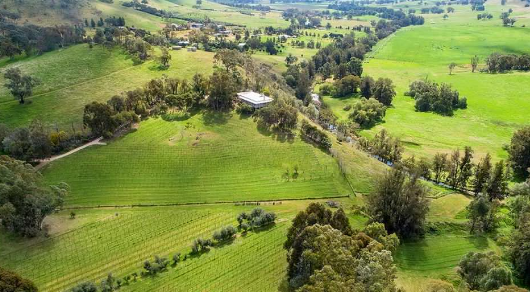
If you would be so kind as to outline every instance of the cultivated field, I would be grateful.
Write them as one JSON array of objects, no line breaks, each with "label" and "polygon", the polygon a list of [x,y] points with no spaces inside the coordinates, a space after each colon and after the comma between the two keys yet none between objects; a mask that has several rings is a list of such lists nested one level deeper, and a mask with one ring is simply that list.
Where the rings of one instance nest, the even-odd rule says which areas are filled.
[{"label": "cultivated field", "polygon": [[[93,206],[106,205],[194,203],[328,197],[348,195],[352,193],[344,179],[335,160],[324,152],[298,138],[284,140],[266,133],[260,133],[251,118],[242,118],[234,113],[225,115],[207,113],[195,115],[186,121],[170,122],[154,118],[141,123],[139,130],[105,146],[95,146],[52,163],[44,170],[45,180],[50,183],[61,181],[67,182],[72,188],[71,194],[66,200],[69,205]],[[362,184],[354,186],[362,189]]]},{"label": "cultivated field", "polygon": [[[37,239],[33,242],[22,241],[9,237],[3,237],[1,243],[5,248],[0,253],[0,259],[7,267],[33,280],[42,291],[62,291],[78,283],[88,280],[99,282],[109,273],[120,278],[137,272],[140,276],[144,260],[152,260],[155,255],[171,259],[174,254],[181,253],[182,257],[190,252],[190,247],[193,240],[200,237],[209,238],[215,230],[228,225],[238,225],[235,219],[238,213],[250,210],[256,206],[243,206],[219,205],[199,207],[162,207],[115,209],[98,209],[76,210],[77,215],[75,219],[68,219],[69,212],[65,211],[51,217],[46,221],[54,226],[55,233],[49,238]],[[189,291],[205,285],[217,291],[236,291],[250,284],[260,291],[271,291],[270,287],[278,287],[286,266],[285,255],[282,247],[288,222],[296,210],[305,205],[294,202],[275,206],[271,203],[262,207],[276,212],[280,219],[276,225],[265,230],[247,233],[230,243],[215,247],[203,255],[190,257],[168,271],[153,278],[145,277],[132,282],[126,291],[143,291],[157,289],[157,291]],[[220,275],[224,273],[219,277],[211,277],[210,274]],[[53,224],[61,221],[60,227]]]}]

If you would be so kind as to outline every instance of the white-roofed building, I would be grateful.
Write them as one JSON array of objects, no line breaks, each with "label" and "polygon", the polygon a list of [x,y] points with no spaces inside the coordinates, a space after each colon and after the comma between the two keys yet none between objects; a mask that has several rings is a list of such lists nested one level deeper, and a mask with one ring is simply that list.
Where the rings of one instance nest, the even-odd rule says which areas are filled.
[{"label": "white-roofed building", "polygon": [[251,91],[247,91],[249,92],[241,92],[237,94],[238,99],[239,99],[243,102],[248,104],[254,108],[257,109],[261,108],[273,101],[273,99],[269,97],[259,93]]}]

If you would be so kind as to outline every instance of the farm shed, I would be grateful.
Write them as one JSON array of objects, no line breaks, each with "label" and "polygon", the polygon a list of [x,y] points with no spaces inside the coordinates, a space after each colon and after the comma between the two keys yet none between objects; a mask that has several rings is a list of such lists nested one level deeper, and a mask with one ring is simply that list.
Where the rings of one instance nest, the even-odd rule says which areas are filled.
[{"label": "farm shed", "polygon": [[248,104],[254,108],[257,109],[261,108],[273,101],[273,99],[269,97],[259,93],[251,91],[247,91],[249,92],[241,92],[237,94],[238,99],[247,104]]}]

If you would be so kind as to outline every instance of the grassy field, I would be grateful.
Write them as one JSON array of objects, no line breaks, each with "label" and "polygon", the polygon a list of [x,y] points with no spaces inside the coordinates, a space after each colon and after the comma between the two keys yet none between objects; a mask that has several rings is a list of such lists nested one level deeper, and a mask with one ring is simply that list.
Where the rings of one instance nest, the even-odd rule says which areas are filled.
[{"label": "grassy field", "polygon": [[71,25],[80,23],[86,18],[97,17],[97,10],[91,6],[89,0],[81,0],[69,3],[76,3],[68,8],[59,8],[59,4],[58,1],[48,0],[4,0],[0,2],[2,9],[5,9],[10,12],[19,13],[21,17],[19,23],[33,24],[35,25],[52,27],[58,25]]},{"label": "grassy field", "polygon": [[[182,257],[190,252],[191,242],[198,237],[209,238],[215,230],[227,225],[237,225],[236,217],[240,212],[249,211],[256,206],[236,206],[229,204],[218,205],[129,208],[112,209],[108,208],[76,210],[76,219],[69,219],[69,211],[63,211],[46,219],[46,223],[52,226],[50,238],[41,237],[28,241],[1,234],[0,243],[4,247],[0,251],[0,261],[6,263],[6,267],[32,279],[42,291],[62,291],[78,283],[89,280],[99,282],[109,273],[121,278],[134,272],[140,274],[144,260],[152,260],[155,255],[171,258],[175,253],[181,253]],[[205,254],[191,257],[155,277],[142,277],[121,289],[126,291],[241,291],[250,288],[254,291],[275,291],[282,281],[287,263],[283,247],[286,231],[294,215],[307,205],[309,201],[292,201],[290,202],[262,203],[260,207],[276,213],[279,217],[275,226],[258,231],[249,232],[245,235],[239,234],[233,242],[215,247]]]},{"label": "grassy field", "polygon": [[[178,122],[167,122],[161,119],[151,119],[141,123],[137,131],[107,145],[93,147],[52,163],[43,172],[48,183],[66,181],[72,188],[71,194],[66,200],[68,205],[85,206],[141,204],[196,203],[229,201],[328,197],[352,194],[351,190],[340,173],[337,162],[327,154],[297,137],[291,140],[283,140],[268,133],[260,133],[251,118],[242,118],[234,113],[225,115],[205,113],[196,115],[187,120]],[[359,191],[369,189],[371,173],[359,173],[359,179],[354,178],[352,182],[353,188]],[[373,163],[368,157],[360,156],[355,158],[362,163]],[[293,174],[298,167],[298,175]]]},{"label": "grassy field", "polygon": [[190,78],[197,72],[208,75],[212,72],[213,54],[202,51],[195,52],[179,51],[171,51],[172,57],[169,70],[159,70],[157,61],[153,60],[135,66],[129,56],[116,49],[108,50],[99,46],[89,49],[87,45],[77,45],[63,50],[54,51],[43,55],[24,59],[12,63],[5,59],[0,61],[0,71],[12,67],[19,67],[25,74],[29,74],[41,80],[41,84],[35,88],[34,94],[25,105],[20,105],[9,93],[3,85],[5,80],[0,76],[0,122],[12,126],[20,126],[29,124],[34,118],[39,118],[49,124],[63,128],[70,129],[72,123],[79,128],[82,122],[82,114],[84,105],[92,101],[107,101],[111,97],[124,91],[141,87],[150,80],[165,75],[172,77]]},{"label": "grassy field", "polygon": [[454,269],[458,264],[461,258],[470,251],[474,251],[494,249],[495,247],[494,243],[486,237],[478,237],[463,235],[444,234],[437,236],[428,236],[420,241],[403,243],[399,248],[394,258],[397,265],[401,272],[406,272],[417,277],[423,276],[428,277],[437,278],[450,275],[454,273]]},{"label": "grassy field", "polygon": [[[214,231],[229,224],[236,225],[236,217],[239,212],[252,210],[253,206],[242,206],[220,205],[199,207],[173,207],[114,209],[97,209],[77,210],[77,219],[69,219],[67,210],[49,218],[48,223],[58,222],[62,225],[72,225],[52,229],[59,229],[51,237],[38,239],[33,242],[20,241],[8,236],[2,238],[2,246],[7,247],[0,252],[0,260],[10,268],[30,278],[44,291],[61,291],[85,280],[99,281],[110,273],[119,278],[134,272],[140,273],[144,260],[151,260],[156,255],[170,258],[179,251],[183,256],[190,252],[191,242],[198,237],[209,238]],[[282,246],[285,236],[285,231],[294,210],[298,209],[303,205],[295,202],[274,206],[262,206],[276,212],[281,220],[275,227],[256,233],[249,232],[246,236],[238,238],[231,244],[213,249],[208,253],[201,256],[191,258],[159,277],[144,280],[131,286],[131,291],[151,291],[155,284],[161,292],[170,285],[176,285],[185,290],[196,285],[207,276],[205,270],[210,273],[227,272],[224,278],[210,277],[209,285],[216,287],[228,284],[227,278],[237,287],[246,283],[238,280],[231,273],[247,275],[246,279],[250,281],[259,268],[261,275],[267,275],[268,285],[278,285],[279,274],[283,274],[286,262]],[[238,264],[234,259],[246,260],[247,264]],[[263,286],[265,277],[254,284]]]},{"label": "grassy field", "polygon": [[[444,21],[439,16],[428,15],[426,25],[402,29],[388,39],[377,45],[372,56],[365,64],[365,74],[375,77],[390,77],[395,83],[398,94],[393,103],[394,107],[389,109],[385,118],[385,123],[363,134],[371,137],[383,127],[389,130],[391,134],[398,136],[406,143],[409,153],[430,156],[437,152],[444,152],[468,145],[473,146],[478,157],[490,152],[496,159],[508,157],[502,146],[508,144],[512,134],[515,130],[530,123],[528,117],[530,88],[521,85],[530,82],[530,73],[515,72],[504,74],[471,73],[470,60],[474,55],[479,56],[482,64],[487,56],[494,52],[516,53],[520,54],[530,52],[524,43],[530,36],[530,29],[518,27],[503,27],[499,18],[500,11],[509,7],[500,7],[496,1],[486,3],[486,11],[494,14],[494,19],[487,21],[476,21],[476,12],[471,12],[469,6],[455,6],[457,12]],[[467,97],[469,109],[457,111],[453,117],[444,117],[431,113],[422,113],[414,111],[414,100],[403,95],[411,81],[426,77],[433,81],[450,83],[463,96]],[[452,62],[459,64],[453,74],[449,76],[447,67]]]}]

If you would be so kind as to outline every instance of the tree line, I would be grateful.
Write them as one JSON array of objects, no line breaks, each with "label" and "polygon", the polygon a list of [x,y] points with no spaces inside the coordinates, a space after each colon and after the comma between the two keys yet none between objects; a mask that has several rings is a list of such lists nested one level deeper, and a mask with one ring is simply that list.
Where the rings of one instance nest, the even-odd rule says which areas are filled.
[{"label": "tree line", "polygon": [[486,65],[485,70],[489,73],[502,73],[513,70],[526,71],[530,71],[530,56],[527,54],[515,55],[517,54],[510,54],[492,53],[485,59]]},{"label": "tree line", "polygon": [[79,25],[72,26],[60,25],[52,27],[43,27],[29,24],[19,25],[9,19],[9,18],[2,14],[0,17],[0,57],[6,57],[13,58],[18,55],[25,54],[28,56],[36,54],[40,54],[75,44],[82,43],[85,37],[85,31],[83,27]]}]

